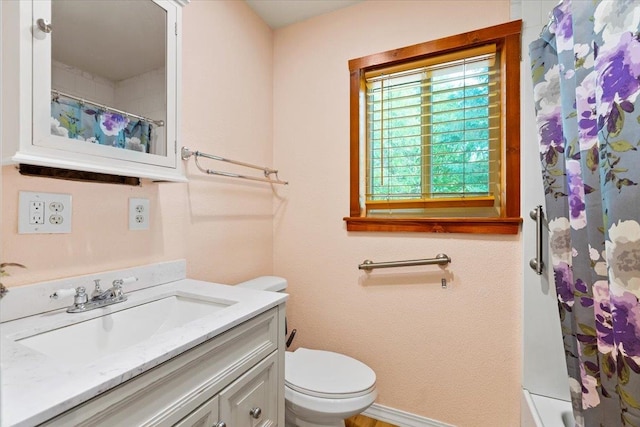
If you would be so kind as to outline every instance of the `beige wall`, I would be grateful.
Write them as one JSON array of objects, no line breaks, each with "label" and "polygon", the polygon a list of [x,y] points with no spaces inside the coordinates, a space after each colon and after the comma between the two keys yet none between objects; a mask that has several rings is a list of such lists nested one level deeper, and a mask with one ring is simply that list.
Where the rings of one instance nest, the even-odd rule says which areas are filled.
[{"label": "beige wall", "polygon": [[[259,164],[276,166],[291,185],[272,189],[259,184],[202,176],[188,163],[189,184],[157,184],[146,182],[139,188],[22,177],[11,167],[2,168],[2,260],[25,263],[30,268],[16,271],[2,281],[9,286],[178,258],[187,258],[189,277],[231,283],[271,272],[288,278],[292,295],[288,309],[291,326],[299,330],[294,344],[340,351],[365,361],[377,372],[380,404],[460,426],[517,426],[520,380],[520,236],[346,233],[342,218],[348,214],[348,59],[510,20],[508,1],[370,1],[272,33],[241,1],[193,1],[184,8],[183,103],[182,142],[191,148]],[[17,235],[17,191],[22,190],[60,192],[73,194],[73,233],[68,235]],[[379,270],[368,276],[355,268],[367,257],[376,261],[429,257],[446,252],[454,261],[444,272],[437,266],[395,270]],[[126,211],[128,197],[150,197],[152,210],[151,231],[128,232]],[[444,291],[440,286],[441,277],[449,279],[450,287]],[[206,163],[211,169],[225,165]]]},{"label": "beige wall", "polygon": [[[189,184],[143,182],[141,187],[76,182],[20,176],[12,165],[2,169],[2,260],[22,263],[28,266],[27,270],[11,269],[11,277],[3,278],[3,284],[10,286],[173,259],[186,258],[190,277],[225,282],[235,282],[260,274],[272,273],[272,190],[264,185],[203,176],[195,169],[192,159],[188,165]],[[252,163],[271,165],[272,158],[272,32],[243,2],[193,1],[183,11],[183,100],[182,143],[191,148]],[[20,190],[67,193],[73,196],[73,233],[59,235],[17,235],[17,201]],[[127,214],[129,197],[145,197],[151,200],[151,229],[147,231],[128,231]],[[225,168],[224,164],[206,164],[211,168]]]},{"label": "beige wall", "polygon": [[[347,233],[342,218],[348,215],[349,133],[349,59],[509,21],[509,1],[457,1],[369,1],[274,32],[274,160],[291,181],[287,204],[277,211],[275,221],[274,272],[289,279],[291,298],[288,305],[290,327],[299,329],[294,345],[332,350],[349,354],[369,364],[377,372],[379,395],[377,403],[459,426],[513,427],[519,424],[520,358],[520,312],[521,272],[520,236],[357,233]],[[443,251],[454,260],[444,271],[436,266],[376,271],[368,275],[356,268],[364,260],[384,261],[432,257]],[[441,290],[440,279],[447,277],[451,287]]]}]

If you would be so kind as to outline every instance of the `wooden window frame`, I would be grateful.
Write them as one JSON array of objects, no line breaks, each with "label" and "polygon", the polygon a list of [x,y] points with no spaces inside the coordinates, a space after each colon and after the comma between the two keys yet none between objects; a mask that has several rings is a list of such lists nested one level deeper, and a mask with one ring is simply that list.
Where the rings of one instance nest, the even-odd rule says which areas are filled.
[{"label": "wooden window frame", "polygon": [[[520,74],[522,21],[518,20],[469,32],[354,59],[349,61],[350,79],[350,215],[344,219],[348,231],[393,232],[436,232],[498,234],[518,234],[522,221],[520,214]],[[365,127],[364,110],[365,88],[364,76],[366,71],[404,62],[418,60],[489,43],[495,43],[500,53],[501,85],[501,132],[502,148],[501,183],[502,197],[499,217],[399,217],[366,217],[360,206],[361,189],[360,176],[360,149]]]}]

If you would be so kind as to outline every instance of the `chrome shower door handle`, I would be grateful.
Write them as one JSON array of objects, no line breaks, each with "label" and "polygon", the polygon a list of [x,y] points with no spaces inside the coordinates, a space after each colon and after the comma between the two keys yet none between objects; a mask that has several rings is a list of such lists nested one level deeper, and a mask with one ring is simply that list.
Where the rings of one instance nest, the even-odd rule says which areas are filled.
[{"label": "chrome shower door handle", "polygon": [[543,223],[544,215],[543,210],[541,205],[539,205],[530,212],[530,216],[536,223],[536,256],[529,261],[529,266],[537,273],[535,274],[541,275],[543,270],[544,264],[542,258],[543,257],[542,250],[542,243]]}]

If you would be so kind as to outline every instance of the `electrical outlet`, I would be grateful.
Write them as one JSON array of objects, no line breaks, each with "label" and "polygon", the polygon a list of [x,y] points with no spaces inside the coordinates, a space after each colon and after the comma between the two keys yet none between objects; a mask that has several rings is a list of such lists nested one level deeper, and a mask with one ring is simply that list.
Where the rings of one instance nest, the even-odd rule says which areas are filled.
[{"label": "electrical outlet", "polygon": [[21,191],[19,194],[19,211],[18,232],[21,234],[35,234],[42,233],[44,234],[71,233],[71,220],[72,216],[71,195],[67,194],[47,193],[25,192]]},{"label": "electrical outlet", "polygon": [[141,198],[129,198],[129,230],[148,230],[150,225],[149,220],[150,216],[149,215],[150,211],[149,206],[150,206],[149,199]]},{"label": "electrical outlet", "polygon": [[28,207],[29,211],[29,224],[32,225],[44,224],[44,202],[36,200],[31,200]]},{"label": "electrical outlet", "polygon": [[49,221],[51,224],[58,225],[63,224],[64,220],[63,216],[59,214],[54,214],[49,217]]},{"label": "electrical outlet", "polygon": [[64,204],[60,202],[51,202],[49,205],[49,209],[54,212],[62,212],[64,209]]}]

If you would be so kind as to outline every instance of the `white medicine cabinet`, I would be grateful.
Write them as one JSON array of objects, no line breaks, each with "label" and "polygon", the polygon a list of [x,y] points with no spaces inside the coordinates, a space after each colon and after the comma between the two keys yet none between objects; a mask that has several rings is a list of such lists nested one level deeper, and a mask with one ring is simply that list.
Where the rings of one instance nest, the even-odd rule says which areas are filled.
[{"label": "white medicine cabinet", "polygon": [[15,163],[166,181],[185,181],[177,148],[179,143],[180,50],[181,8],[189,0],[138,0],[134,1],[76,0],[29,0],[2,4],[3,163]]}]

